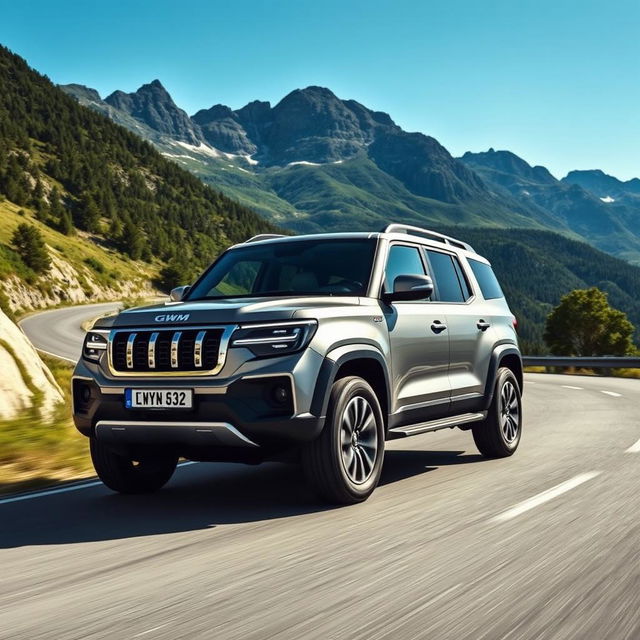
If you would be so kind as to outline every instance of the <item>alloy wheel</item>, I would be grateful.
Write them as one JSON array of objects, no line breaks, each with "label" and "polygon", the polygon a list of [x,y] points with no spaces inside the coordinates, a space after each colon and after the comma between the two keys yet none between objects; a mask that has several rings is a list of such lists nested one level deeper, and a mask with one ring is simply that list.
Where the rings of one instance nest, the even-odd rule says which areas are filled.
[{"label": "alloy wheel", "polygon": [[361,396],[355,396],[348,403],[341,418],[340,433],[341,457],[344,468],[351,481],[357,484],[364,484],[369,478],[373,472],[378,452],[378,434],[374,411],[367,399]]},{"label": "alloy wheel", "polygon": [[520,411],[517,392],[513,382],[507,380],[504,384],[501,391],[501,426],[503,435],[505,440],[508,444],[512,444],[518,437],[520,425]]}]

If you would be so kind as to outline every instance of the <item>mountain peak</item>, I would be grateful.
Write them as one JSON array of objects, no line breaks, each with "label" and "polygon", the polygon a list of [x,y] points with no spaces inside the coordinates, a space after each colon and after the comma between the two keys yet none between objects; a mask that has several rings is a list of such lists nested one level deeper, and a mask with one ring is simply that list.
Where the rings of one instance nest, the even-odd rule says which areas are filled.
[{"label": "mountain peak", "polygon": [[202,140],[202,134],[197,126],[182,109],[177,107],[170,95],[157,78],[150,83],[144,84],[134,92],[128,94],[117,90],[104,99],[106,103],[128,114],[141,121],[159,133],[168,136],[185,143],[199,145]]},{"label": "mountain peak", "polygon": [[569,184],[578,185],[601,198],[614,196],[619,197],[626,194],[640,195],[640,179],[634,178],[627,181],[622,181],[615,177],[610,175],[599,169],[594,169],[590,170],[576,170],[570,171],[562,181]]},{"label": "mountain peak", "polygon": [[207,142],[215,148],[228,153],[247,155],[253,155],[257,149],[256,145],[251,141],[240,121],[239,112],[234,111],[226,105],[217,104],[207,109],[202,109],[192,116],[192,120],[199,126]]},{"label": "mountain peak", "polygon": [[331,90],[318,86],[312,85],[305,88],[293,90],[282,98],[278,104],[273,108],[275,110],[290,104],[306,104],[320,108],[320,106],[329,103],[339,103],[341,102]]},{"label": "mountain peak", "polygon": [[86,101],[100,103],[102,99],[98,91],[94,89],[81,84],[71,83],[72,84],[61,85],[57,85],[66,93],[73,96],[77,100],[80,102]]},{"label": "mountain peak", "polygon": [[333,98],[338,99],[336,95],[328,88],[317,85],[310,85],[304,88],[295,90],[291,93],[299,92],[303,94],[309,95],[313,95],[322,96],[326,98]]},{"label": "mountain peak", "polygon": [[134,93],[137,94],[149,94],[153,93],[157,96],[162,96],[163,99],[171,101],[173,104],[173,100],[167,90],[163,85],[158,79],[153,79],[150,83],[146,83],[140,86]]},{"label": "mountain peak", "polygon": [[522,158],[510,151],[506,150],[496,150],[492,147],[488,151],[475,153],[469,151],[464,154],[461,160],[473,168],[479,168],[488,169],[519,177],[519,178],[543,183],[552,184],[557,182],[556,178],[544,167],[540,166],[532,166]]}]

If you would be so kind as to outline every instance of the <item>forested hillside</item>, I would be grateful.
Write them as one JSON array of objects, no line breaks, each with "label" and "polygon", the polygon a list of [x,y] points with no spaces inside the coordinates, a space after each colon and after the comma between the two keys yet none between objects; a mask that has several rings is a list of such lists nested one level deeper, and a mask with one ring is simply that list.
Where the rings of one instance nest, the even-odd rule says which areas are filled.
[{"label": "forested hillside", "polygon": [[[69,238],[98,247],[102,252],[122,254],[141,263],[143,272],[151,264],[149,274],[168,261],[197,268],[208,262],[223,248],[252,234],[272,230],[272,226],[252,211],[234,202],[162,156],[150,144],[99,114],[82,106],[28,66],[23,59],[0,46],[0,196],[5,202],[0,211],[0,275],[32,276],[10,245],[10,233],[17,224],[16,214],[28,221],[35,220],[60,236],[48,236],[58,245],[58,259],[64,260]],[[94,259],[82,267],[101,273]]]}]

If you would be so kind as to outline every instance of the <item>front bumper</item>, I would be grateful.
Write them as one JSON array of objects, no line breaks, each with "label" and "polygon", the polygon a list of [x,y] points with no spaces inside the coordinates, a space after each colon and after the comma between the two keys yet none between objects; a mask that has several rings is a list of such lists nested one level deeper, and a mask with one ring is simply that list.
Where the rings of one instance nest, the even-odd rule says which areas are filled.
[{"label": "front bumper", "polygon": [[[318,437],[325,419],[310,412],[313,394],[323,358],[310,348],[300,353],[279,358],[249,360],[239,365],[230,375],[192,378],[180,376],[162,378],[117,378],[104,371],[101,365],[79,361],[72,380],[74,422],[81,433],[116,445],[131,446],[171,446],[191,453],[188,457],[195,458],[194,450],[212,448],[278,450],[301,444]],[[126,388],[185,388],[194,389],[192,409],[176,410],[125,409],[124,394]],[[281,405],[273,402],[269,390],[276,385],[286,385],[290,390],[290,401]]]}]

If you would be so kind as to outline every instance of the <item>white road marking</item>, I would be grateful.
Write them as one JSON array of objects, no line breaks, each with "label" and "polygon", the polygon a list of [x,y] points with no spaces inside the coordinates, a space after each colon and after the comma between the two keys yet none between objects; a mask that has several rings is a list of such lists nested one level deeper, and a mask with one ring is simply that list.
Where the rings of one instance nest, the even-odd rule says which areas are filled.
[{"label": "white road marking", "polygon": [[404,622],[407,619],[412,618],[419,613],[425,609],[438,601],[442,599],[454,591],[462,587],[463,586],[462,582],[453,586],[428,600],[411,611],[403,620]]},{"label": "white road marking", "polygon": [[511,519],[546,502],[551,500],[589,480],[594,478],[601,473],[598,471],[579,474],[568,480],[560,484],[534,496],[524,501],[502,513],[496,516],[491,520],[494,522],[503,522]]},{"label": "white road marking", "polygon": [[95,481],[40,491],[39,491],[12,497],[0,499],[0,505],[43,497],[57,494],[81,490],[91,488],[97,486],[102,485],[102,481]]},{"label": "white road marking", "polygon": [[[102,482],[98,480],[96,481],[91,481],[55,488],[32,492],[11,497],[4,498],[0,498],[0,505],[28,500],[63,493],[82,490],[99,486],[104,486]],[[178,467],[186,466],[197,463],[193,461],[186,461],[179,464]]]},{"label": "white road marking", "polygon": [[583,390],[583,388],[582,387],[567,385],[562,385],[563,389],[564,388],[575,390]]},{"label": "white road marking", "polygon": [[167,623],[160,625],[142,632],[137,634],[133,636],[133,638],[137,638],[148,634],[161,629],[167,626],[169,624]]},{"label": "white road marking", "polygon": [[603,390],[601,390],[601,393],[614,397],[621,397],[622,395],[622,394],[615,392]]},{"label": "white road marking", "polygon": [[640,453],[640,440],[637,441],[637,442],[626,450],[627,453]]},{"label": "white road marking", "polygon": [[75,359],[71,359],[67,357],[44,350],[36,347],[37,351],[46,355],[49,356],[60,359],[73,364],[76,364],[78,360],[79,356]]}]

